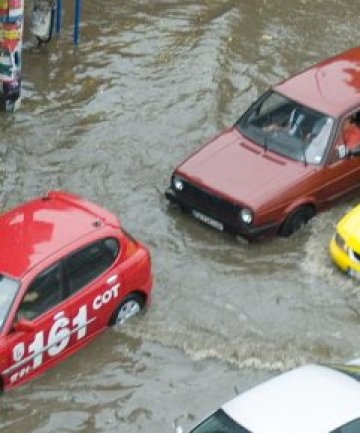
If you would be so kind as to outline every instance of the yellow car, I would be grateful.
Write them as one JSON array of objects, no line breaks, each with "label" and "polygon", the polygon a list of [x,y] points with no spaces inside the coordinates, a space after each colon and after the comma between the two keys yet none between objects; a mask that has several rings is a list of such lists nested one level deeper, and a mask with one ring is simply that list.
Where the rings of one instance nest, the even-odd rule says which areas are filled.
[{"label": "yellow car", "polygon": [[343,271],[355,278],[360,279],[360,205],[357,205],[340,220],[337,225],[335,234],[330,242],[330,255],[337,266]]}]

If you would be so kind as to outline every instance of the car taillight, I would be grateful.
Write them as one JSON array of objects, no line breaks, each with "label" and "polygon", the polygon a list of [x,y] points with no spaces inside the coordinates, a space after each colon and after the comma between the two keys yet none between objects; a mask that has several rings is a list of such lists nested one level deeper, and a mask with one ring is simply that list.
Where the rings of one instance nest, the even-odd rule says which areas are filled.
[{"label": "car taillight", "polygon": [[126,236],[135,244],[138,244],[138,242],[128,231],[123,228],[121,228],[121,229]]}]

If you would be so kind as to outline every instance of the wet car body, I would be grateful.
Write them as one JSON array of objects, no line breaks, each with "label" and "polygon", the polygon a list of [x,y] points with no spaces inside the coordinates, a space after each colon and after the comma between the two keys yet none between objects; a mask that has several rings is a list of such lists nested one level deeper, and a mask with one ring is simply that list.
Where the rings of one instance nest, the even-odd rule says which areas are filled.
[{"label": "wet car body", "polygon": [[294,433],[338,433],[357,432],[360,428],[360,407],[358,403],[360,394],[360,367],[353,365],[336,365],[332,366],[312,365],[306,365],[282,374],[247,391],[226,403],[193,429],[189,433],[209,433],[220,431],[224,433],[286,433],[290,431]]},{"label": "wet car body", "polygon": [[[289,235],[318,212],[332,205],[341,198],[358,190],[360,183],[360,160],[355,153],[351,154],[344,144],[341,128],[346,117],[360,109],[360,48],[354,48],[308,69],[273,87],[254,103],[235,124],[211,140],[183,161],[173,172],[170,186],[165,193],[168,200],[179,205],[184,210],[188,211],[196,218],[219,230],[227,230],[249,239],[275,234]],[[300,125],[290,123],[294,113],[303,113]],[[279,122],[279,129],[272,129],[272,122]]]},{"label": "wet car body", "polygon": [[336,227],[336,231],[330,242],[329,248],[330,252],[330,256],[339,269],[346,273],[350,276],[360,280],[360,205],[358,205],[346,214],[346,215],[341,218]]},{"label": "wet car body", "polygon": [[27,202],[3,214],[0,218],[0,229],[2,241],[0,249],[0,366],[1,390],[7,390],[37,376],[86,344],[109,325],[120,323],[137,312],[150,301],[152,282],[149,251],[144,246],[124,232],[116,216],[97,205],[72,194],[52,190],[45,196]]}]

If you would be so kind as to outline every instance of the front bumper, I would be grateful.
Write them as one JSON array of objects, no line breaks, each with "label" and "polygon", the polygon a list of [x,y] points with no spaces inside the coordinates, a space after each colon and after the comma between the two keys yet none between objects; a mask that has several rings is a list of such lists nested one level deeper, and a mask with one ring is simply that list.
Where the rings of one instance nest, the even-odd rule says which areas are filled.
[{"label": "front bumper", "polygon": [[221,223],[225,231],[238,235],[247,239],[252,240],[274,234],[277,232],[278,227],[278,223],[272,223],[261,226],[254,227],[243,223],[239,220],[235,223],[232,221],[227,220],[218,215],[203,209],[199,206],[190,204],[176,193],[170,186],[165,192],[165,196],[169,202],[176,204],[184,211],[191,214],[195,211],[199,212]]},{"label": "front bumper", "polygon": [[330,242],[329,249],[330,255],[334,263],[344,272],[346,272],[349,266],[350,262],[350,260],[346,252],[340,248],[337,244],[335,240],[335,237],[333,237]]},{"label": "front bumper", "polygon": [[339,247],[335,240],[335,235],[330,242],[329,249],[330,255],[333,261],[342,271],[351,275],[357,274],[360,275],[360,263],[357,263],[352,260],[351,259],[346,251]]}]

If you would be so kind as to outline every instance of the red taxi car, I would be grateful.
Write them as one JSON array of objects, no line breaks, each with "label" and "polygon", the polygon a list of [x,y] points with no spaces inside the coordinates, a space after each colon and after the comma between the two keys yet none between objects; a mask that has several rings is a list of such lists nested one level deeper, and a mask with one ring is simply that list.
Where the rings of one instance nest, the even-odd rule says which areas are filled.
[{"label": "red taxi car", "polygon": [[83,346],[109,325],[121,323],[138,312],[149,302],[152,283],[149,251],[120,228],[118,219],[108,211],[77,196],[68,193],[52,191],[45,196],[28,202],[0,216],[0,377],[1,389],[5,390],[22,383],[41,373]]},{"label": "red taxi car", "polygon": [[360,188],[360,82],[360,47],[356,47],[326,60],[273,87],[257,100],[240,118],[235,124],[211,140],[191,155],[174,170],[170,185],[165,194],[168,200],[179,205],[197,219],[219,230],[229,230],[243,237],[250,239],[271,234],[290,235],[318,212],[332,205],[340,198]]}]

